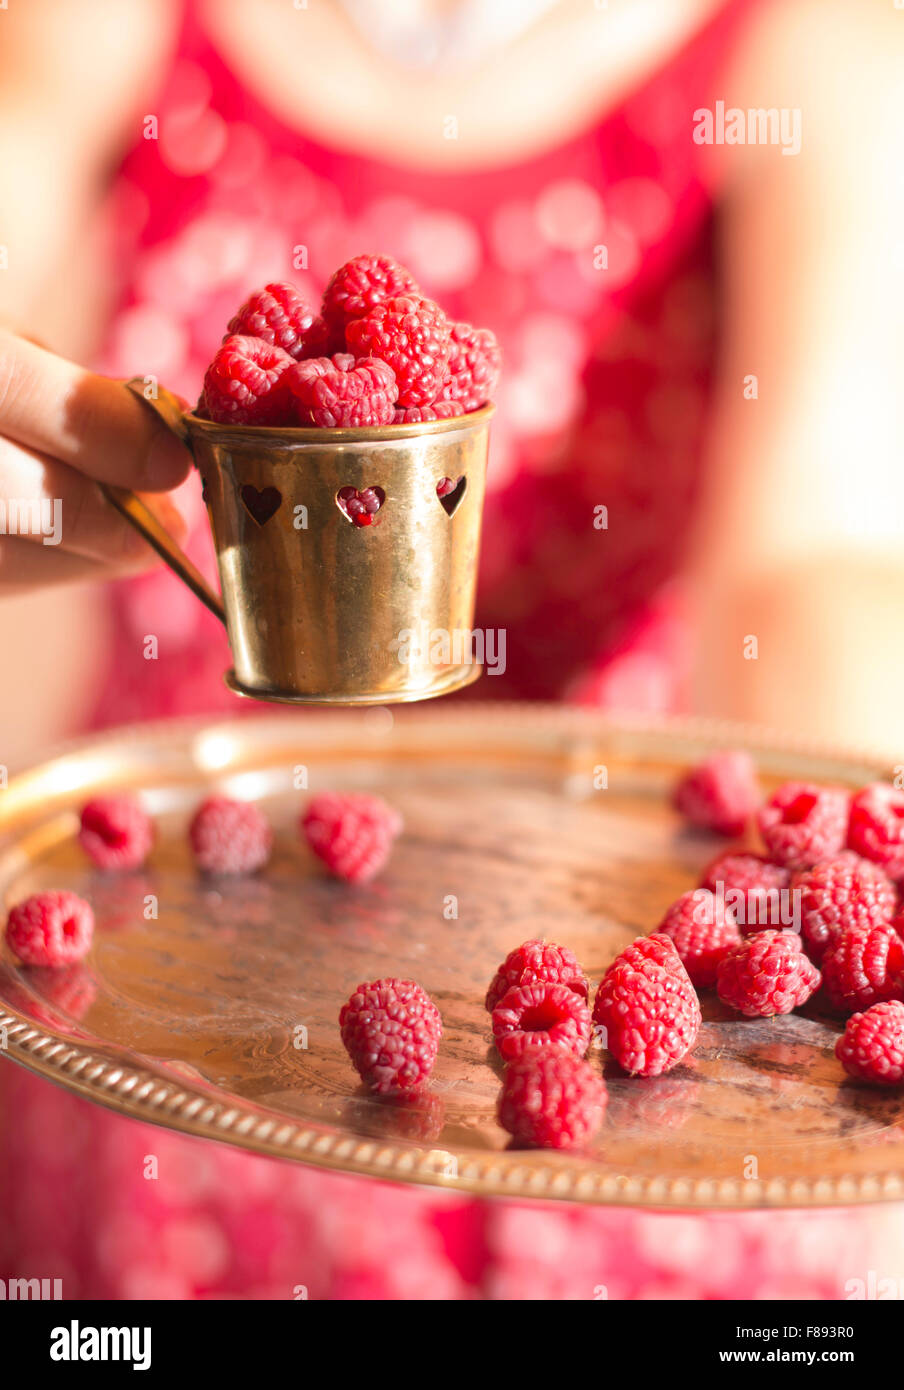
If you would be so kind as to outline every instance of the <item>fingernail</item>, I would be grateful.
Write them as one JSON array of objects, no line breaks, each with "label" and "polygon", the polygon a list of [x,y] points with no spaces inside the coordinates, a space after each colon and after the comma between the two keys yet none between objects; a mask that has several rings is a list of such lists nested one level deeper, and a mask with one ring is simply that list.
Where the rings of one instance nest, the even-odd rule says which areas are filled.
[{"label": "fingernail", "polygon": [[148,490],[168,490],[177,485],[186,477],[191,465],[191,456],[185,445],[169,430],[161,425],[155,430],[145,460],[142,487]]}]

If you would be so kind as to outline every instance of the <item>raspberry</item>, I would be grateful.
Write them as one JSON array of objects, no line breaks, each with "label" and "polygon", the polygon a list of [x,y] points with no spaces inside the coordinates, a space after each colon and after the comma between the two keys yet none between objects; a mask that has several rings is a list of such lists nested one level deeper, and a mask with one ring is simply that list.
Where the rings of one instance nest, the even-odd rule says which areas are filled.
[{"label": "raspberry", "polygon": [[823,977],[826,993],[833,1008],[844,1014],[867,1009],[877,1002],[904,998],[904,942],[890,922],[846,928],[829,943],[822,962]]},{"label": "raspberry", "polygon": [[234,335],[226,338],[216,353],[206,373],[202,400],[209,416],[215,422],[242,425],[272,426],[286,423],[289,409],[285,373],[293,364],[293,359],[279,347],[250,336]]},{"label": "raspberry", "polygon": [[358,793],[342,794],[325,792],[312,799],[302,819],[301,826],[310,846],[334,876],[352,883],[367,883],[386,865],[395,838],[402,830],[402,820],[398,813],[379,797]]},{"label": "raspberry", "polygon": [[366,316],[380,304],[394,297],[419,294],[419,288],[408,270],[390,257],[378,255],[359,255],[343,265],[332,276],[323,295],[322,314],[326,322],[343,332],[350,321]]},{"label": "raspberry", "polygon": [[795,933],[778,930],[764,930],[747,937],[724,958],[717,968],[717,989],[720,1000],[749,1017],[766,1017],[789,1013],[807,1001],[819,986],[821,977],[819,971],[804,953],[801,938]]},{"label": "raspberry", "polygon": [[585,1001],[567,985],[542,982],[509,988],[492,1012],[492,1025],[495,1042],[502,1057],[508,1062],[539,1048],[556,1048],[580,1057],[586,1053],[591,1037],[590,1013]]},{"label": "raspberry", "polygon": [[783,866],[774,864],[764,856],[750,852],[729,851],[717,857],[706,869],[701,886],[709,889],[722,897],[726,905],[733,913],[743,934],[768,927],[779,927],[792,924],[782,920],[782,895],[790,886],[791,872]]},{"label": "raspberry", "polygon": [[728,836],[740,835],[757,807],[760,798],[754,762],[748,753],[741,751],[718,752],[691,769],[677,784],[674,795],[674,805],[692,824]]},{"label": "raspberry", "polygon": [[893,880],[904,878],[904,792],[888,784],[876,783],[861,790],[852,798],[848,840],[849,847],[863,857],[879,864]]},{"label": "raspberry", "polygon": [[717,966],[731,948],[741,942],[741,935],[733,913],[725,907],[724,899],[705,889],[696,889],[683,893],[669,909],[657,931],[671,938],[693,985],[697,988],[706,988],[715,984]]},{"label": "raspberry", "polygon": [[781,786],[761,808],[758,817],[759,827],[768,851],[773,859],[791,869],[804,869],[844,848],[847,832],[850,798],[843,789],[790,781]]},{"label": "raspberry", "polygon": [[499,1124],[512,1135],[517,1145],[561,1149],[580,1147],[600,1129],[608,1096],[605,1085],[587,1063],[548,1047],[528,1054],[506,1066],[498,1106]]},{"label": "raspberry", "polygon": [[588,982],[573,953],[567,948],[537,939],[531,939],[509,953],[497,971],[489,987],[485,1001],[487,1011],[492,1012],[510,988],[535,984],[563,984],[586,1001],[589,993]]},{"label": "raspberry", "polygon": [[280,348],[296,360],[318,356],[327,351],[332,336],[327,325],[303,299],[292,284],[272,282],[250,296],[229,323],[227,335],[238,335],[255,338]]},{"label": "raspberry", "polygon": [[625,1071],[643,1076],[655,1076],[668,1071],[684,1058],[695,1042],[701,1021],[699,1002],[689,977],[670,938],[661,933],[634,940],[611,964],[599,986],[593,1010],[593,1021],[605,1029],[605,1045]]},{"label": "raspberry", "polygon": [[451,329],[444,312],[432,301],[413,294],[388,299],[379,304],[365,317],[356,319],[347,326],[346,338],[349,349],[358,358],[376,357],[389,364],[395,374],[399,389],[398,406],[404,408],[430,405],[436,399],[447,373]]},{"label": "raspberry", "polygon": [[338,353],[331,357],[313,358],[296,364],[286,373],[286,380],[296,408],[298,421],[301,425],[331,428],[380,426],[393,423],[395,402],[398,392],[393,370],[384,362],[366,356],[356,361],[350,353]]},{"label": "raspberry", "polygon": [[464,410],[460,402],[439,400],[429,405],[425,405],[400,409],[395,410],[393,424],[416,424],[430,422],[435,420],[459,417],[463,414]]},{"label": "raspberry", "polygon": [[264,866],[270,857],[273,837],[269,822],[258,806],[251,802],[235,800],[224,796],[213,796],[204,801],[196,812],[189,828],[189,838],[198,868],[204,873],[234,875],[253,873]]},{"label": "raspberry", "polygon": [[432,1071],[442,1031],[442,1021],[438,1009],[422,988],[414,981],[386,978],[372,982],[360,984],[340,1012],[339,1020],[343,1044],[362,1079],[373,1091],[383,1094],[398,1090],[409,1091],[421,1085]]},{"label": "raspberry", "polygon": [[451,330],[448,375],[440,390],[440,400],[459,402],[465,412],[475,410],[491,400],[498,384],[501,368],[501,351],[494,334],[488,329],[478,329],[467,323],[453,323]]},{"label": "raspberry", "polygon": [[792,889],[799,893],[800,931],[810,958],[819,964],[830,942],[848,927],[867,927],[890,920],[895,911],[896,893],[888,877],[880,867],[848,849],[831,858],[821,861],[811,869],[799,872],[792,878]]},{"label": "raspberry", "polygon": [[359,491],[352,486],[341,488],[337,495],[337,499],[343,511],[357,527],[373,525],[376,515],[382,507],[385,497],[384,489],[371,487]]},{"label": "raspberry", "polygon": [[146,859],[153,841],[153,825],[150,818],[134,797],[124,794],[96,797],[82,807],[79,840],[85,852],[95,865],[103,869],[130,870],[141,866]]},{"label": "raspberry", "polygon": [[90,905],[71,891],[39,892],[12,908],[9,914],[6,929],[7,942],[17,957],[27,965],[55,967],[69,965],[82,959],[90,947],[94,928],[94,915]]},{"label": "raspberry", "polygon": [[782,890],[789,886],[791,875],[789,870],[781,865],[775,864],[763,855],[745,851],[727,851],[711,862],[705,871],[701,885],[715,892],[721,883],[724,894],[734,890],[746,894],[752,891]]},{"label": "raspberry", "polygon": [[866,1011],[857,1013],[848,1019],[844,1033],[836,1043],[835,1054],[850,1076],[880,1085],[899,1085],[904,1079],[904,1004],[896,999],[875,1004]]}]

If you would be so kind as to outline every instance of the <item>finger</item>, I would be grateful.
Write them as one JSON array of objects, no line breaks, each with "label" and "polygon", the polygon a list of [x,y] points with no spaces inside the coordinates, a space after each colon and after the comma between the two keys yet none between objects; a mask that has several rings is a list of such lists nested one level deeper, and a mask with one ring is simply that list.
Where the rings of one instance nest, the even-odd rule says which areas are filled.
[{"label": "finger", "polygon": [[[104,582],[111,578],[109,567],[99,562],[60,548],[36,546],[28,538],[0,536],[0,602],[6,596],[23,591],[77,582]],[[119,568],[121,576],[140,573],[152,566],[157,558],[151,554],[148,562],[138,559]]]},{"label": "finger", "polygon": [[149,406],[139,401],[125,385],[92,373],[29,342],[0,331],[0,433],[42,453],[60,459],[87,476],[136,490],[167,491],[183,481],[191,465],[191,454]]},{"label": "finger", "polygon": [[[58,547],[116,566],[147,558],[147,545],[139,533],[103,497],[99,485],[67,465],[0,438],[0,534],[23,537],[47,547]],[[175,505],[164,493],[147,500],[161,522],[179,544],[185,536],[186,526]]]}]

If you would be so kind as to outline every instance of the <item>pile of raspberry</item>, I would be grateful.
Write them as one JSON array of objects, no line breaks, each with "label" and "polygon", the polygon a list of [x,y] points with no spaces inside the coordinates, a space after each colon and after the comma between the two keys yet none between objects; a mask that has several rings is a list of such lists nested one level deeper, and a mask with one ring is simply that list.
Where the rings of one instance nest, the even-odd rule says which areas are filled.
[{"label": "pile of raspberry", "polygon": [[762,802],[752,761],[745,752],[718,753],[684,775],[675,791],[674,804],[693,825],[718,833],[739,834],[756,822],[765,853],[741,845],[720,855],[706,868],[700,888],[681,894],[657,929],[671,938],[694,983],[700,988],[714,986],[721,1001],[748,1017],[791,1013],[819,991],[827,1008],[848,1020],[835,1052],[847,1072],[860,1080],[889,1085],[904,1080],[904,915],[899,912],[900,883],[904,880],[904,790],[877,782],[852,795],[844,789],[802,781],[785,783]]},{"label": "pile of raspberry", "polygon": [[[588,978],[568,947],[530,939],[507,955],[490,982],[485,1002],[503,1069],[497,1116],[515,1146],[572,1149],[585,1146],[603,1124],[608,1096],[603,1074],[586,1059],[593,1042],[630,1076],[645,1078],[667,1074],[691,1054],[703,1019],[697,990],[715,988],[721,1002],[744,1016],[765,1018],[799,1009],[821,988],[831,1009],[850,1016],[835,1051],[847,1072],[861,1080],[888,1085],[904,1083],[904,916],[899,917],[897,883],[904,879],[904,792],[877,783],[856,794],[807,782],[787,782],[763,802],[752,760],[744,753],[717,754],[689,772],[676,789],[675,802],[693,824],[724,834],[742,833],[756,820],[766,852],[743,845],[720,854],[706,869],[701,887],[681,895],[652,934],[636,939],[615,958],[599,983],[591,1010]],[[406,1095],[426,1085],[437,1056],[442,1024],[435,1004],[415,981],[385,979],[360,986],[340,1014],[343,1040],[363,1081],[375,1091]]]},{"label": "pile of raspberry", "polygon": [[[515,1146],[572,1149],[585,1146],[603,1124],[608,1094],[602,1075],[585,1059],[593,1039],[606,1048],[625,1072],[642,1077],[658,1076],[676,1066],[694,1046],[701,1020],[698,996],[670,938],[659,934],[637,939],[616,958],[601,980],[591,1012],[589,982],[569,948],[533,938],[510,952],[491,980],[485,1002],[503,1069],[496,1115]],[[402,1094],[426,1084],[436,1059],[441,1028],[438,1009],[414,981],[386,979],[359,986],[339,1015],[343,1041],[363,1081],[375,1092]]]},{"label": "pile of raspberry", "polygon": [[478,409],[492,399],[500,375],[501,353],[492,331],[449,319],[439,305],[424,295],[408,270],[386,255],[359,255],[339,268],[328,282],[318,311],[289,283],[271,283],[250,296],[227,325],[227,333],[207,370],[197,413],[216,422],[240,425],[338,428],[414,424],[456,417]]},{"label": "pile of raspberry", "polygon": [[530,940],[510,953],[493,978],[485,1001],[491,1017],[494,1040],[505,1065],[497,1111],[500,1123],[517,1146],[569,1149],[583,1146],[602,1126],[608,1095],[603,1077],[585,1059],[592,1041],[606,1049],[621,1068],[633,1076],[654,1077],[671,1070],[689,1054],[702,1020],[696,992],[670,938],[659,934],[637,939],[617,956],[600,981],[591,1012],[587,979],[570,949],[538,940]]}]

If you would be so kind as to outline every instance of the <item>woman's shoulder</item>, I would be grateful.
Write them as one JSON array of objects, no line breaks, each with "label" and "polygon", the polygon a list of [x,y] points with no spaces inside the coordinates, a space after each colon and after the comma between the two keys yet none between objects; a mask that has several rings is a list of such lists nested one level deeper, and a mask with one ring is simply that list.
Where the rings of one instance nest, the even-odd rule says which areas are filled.
[{"label": "woman's shoulder", "polygon": [[[765,191],[759,180],[765,172],[775,184],[793,180],[802,186],[857,160],[856,149],[887,138],[901,119],[901,62],[904,55],[904,12],[891,0],[762,0],[750,6],[718,77],[722,111],[711,115],[724,134],[721,142],[714,138],[714,162],[732,182]],[[783,152],[803,158],[774,160],[771,144],[787,145]],[[777,130],[777,139],[751,138],[755,132]],[[734,133],[729,137],[729,123],[734,122]]]},{"label": "woman's shoulder", "polygon": [[[760,0],[746,8],[742,28],[726,75],[739,84],[739,96],[752,98],[759,87],[761,105],[768,105],[771,95],[811,94],[842,71],[853,88],[870,85],[874,74],[880,73],[890,60],[899,63],[904,41],[904,0]],[[836,104],[850,109],[848,101],[838,102],[835,88]]]}]

